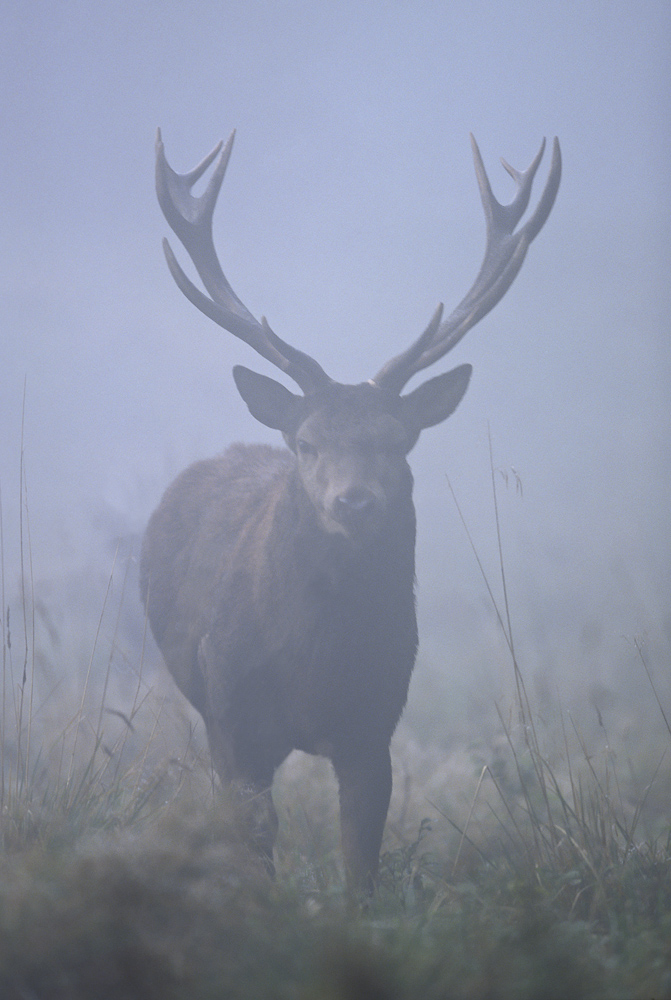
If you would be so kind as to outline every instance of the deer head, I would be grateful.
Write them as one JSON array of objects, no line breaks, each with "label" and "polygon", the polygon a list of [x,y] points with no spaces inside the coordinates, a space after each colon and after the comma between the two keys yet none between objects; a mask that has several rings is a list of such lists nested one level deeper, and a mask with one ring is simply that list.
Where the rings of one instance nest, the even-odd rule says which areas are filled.
[{"label": "deer head", "polygon": [[[191,257],[208,295],[199,290],[185,274],[165,239],[162,243],[170,271],[183,293],[197,308],[288,375],[303,390],[300,396],[274,380],[237,365],[233,370],[236,385],[253,416],[265,425],[280,430],[296,457],[301,479],[326,532],[360,540],[378,532],[397,493],[408,491],[409,473],[405,458],[423,429],[444,421],[455,409],[467,389],[472,367],[465,364],[428,380],[409,393],[401,393],[410,377],[439,361],[502,298],[522,266],[528,248],[544,224],[554,203],[562,174],[559,142],[555,137],[550,172],[538,206],[523,226],[515,231],[529,203],[533,180],[544,153],[545,139],[528,170],[521,172],[501,161],[518,188],[511,204],[501,205],[494,196],[476,143],[471,135],[475,165],[487,226],[486,250],[481,268],[471,289],[449,316],[443,319],[443,305],[439,305],[425,330],[407,349],[384,364],[374,377],[358,385],[345,385],[332,381],[315,359],[281,339],[263,318],[259,322],[235,294],[222,270],[213,244],[212,225],[214,208],[232,150],[234,134],[216,146],[196,168],[181,176],[167,164],[160,129],[156,141],[156,182],[158,198],[165,217]],[[192,186],[219,156],[206,191],[198,198],[191,195]]]}]

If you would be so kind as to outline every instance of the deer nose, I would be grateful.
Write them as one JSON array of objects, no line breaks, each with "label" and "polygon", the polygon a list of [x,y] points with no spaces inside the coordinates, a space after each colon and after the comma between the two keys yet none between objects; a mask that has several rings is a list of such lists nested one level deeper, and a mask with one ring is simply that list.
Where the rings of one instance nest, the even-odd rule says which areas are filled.
[{"label": "deer nose", "polygon": [[361,487],[352,487],[335,498],[334,507],[336,517],[343,523],[352,524],[365,520],[374,509],[376,502],[375,496],[371,490]]}]

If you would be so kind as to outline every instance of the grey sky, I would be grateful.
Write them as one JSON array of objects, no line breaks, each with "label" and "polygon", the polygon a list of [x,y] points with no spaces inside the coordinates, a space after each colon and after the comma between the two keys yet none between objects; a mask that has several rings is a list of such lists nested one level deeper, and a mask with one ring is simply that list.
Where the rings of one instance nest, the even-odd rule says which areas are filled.
[{"label": "grey sky", "polygon": [[[440,300],[450,310],[472,283],[484,248],[484,228],[467,136],[475,132],[498,198],[508,201],[513,188],[497,158],[526,168],[544,136],[560,135],[565,173],[555,208],[509,295],[432,374],[467,360],[476,368],[468,395],[450,422],[424,434],[413,456],[419,524],[420,611],[426,635],[454,635],[462,593],[478,602],[483,589],[446,485],[449,474],[485,559],[497,566],[486,433],[491,428],[497,465],[510,472],[507,491],[502,476],[502,523],[520,617],[541,632],[554,614],[566,629],[603,617],[614,635],[661,628],[669,597],[669,315],[670,5],[665,2],[352,3],[261,2],[24,4],[12,0],[3,7],[1,39],[3,226],[0,477],[7,563],[15,559],[22,397],[26,377],[25,454],[35,567],[39,575],[86,554],[92,517],[109,506],[139,529],[172,476],[190,460],[216,453],[232,440],[276,439],[249,416],[229,375],[234,362],[270,371],[251,351],[202,317],[181,297],[167,271],[159,242],[167,231],[153,194],[153,139],[160,124],[172,166],[186,171],[234,127],[239,131],[214,226],[223,266],[236,291],[257,317],[265,313],[278,333],[316,356],[333,378],[360,382],[419,333]],[[522,478],[524,497],[515,494],[513,467]]]}]

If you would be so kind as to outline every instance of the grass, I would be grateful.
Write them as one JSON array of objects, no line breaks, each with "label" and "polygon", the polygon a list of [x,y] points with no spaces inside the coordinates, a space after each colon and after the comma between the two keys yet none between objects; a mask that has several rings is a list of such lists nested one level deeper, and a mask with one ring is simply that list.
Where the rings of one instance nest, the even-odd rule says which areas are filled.
[{"label": "grass", "polygon": [[[292,755],[278,774],[276,797],[281,818],[276,882],[270,883],[240,836],[234,809],[212,778],[201,725],[157,670],[137,628],[125,648],[122,614],[131,586],[132,560],[117,561],[102,590],[106,595],[97,622],[89,623],[88,655],[59,663],[68,653],[37,599],[30,571],[29,524],[21,524],[23,579],[17,599],[9,601],[2,577],[2,739],[0,757],[0,996],[9,1000],[104,998],[288,998],[398,1000],[419,997],[435,1000],[671,997],[671,829],[668,818],[670,715],[642,645],[635,645],[636,660],[666,742],[647,768],[642,786],[627,770],[634,765],[600,721],[601,748],[558,706],[553,727],[531,701],[513,637],[502,553],[501,608],[483,571],[506,640],[513,679],[513,698],[494,707],[488,742],[476,730],[450,748],[420,741],[405,722],[393,742],[395,784],[377,892],[366,907],[354,909],[345,898],[338,842],[335,784],[327,761]],[[68,673],[77,679],[66,692],[62,678]],[[119,663],[132,664],[120,680]]]}]

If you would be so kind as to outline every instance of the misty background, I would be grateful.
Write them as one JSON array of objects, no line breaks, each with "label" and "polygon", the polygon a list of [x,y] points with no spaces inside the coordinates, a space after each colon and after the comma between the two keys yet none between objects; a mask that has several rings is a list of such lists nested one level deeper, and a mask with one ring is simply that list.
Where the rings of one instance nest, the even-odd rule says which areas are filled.
[{"label": "misty background", "polygon": [[[440,300],[450,312],[475,279],[484,249],[484,221],[467,136],[475,133],[498,200],[510,201],[514,188],[498,157],[526,169],[544,136],[561,138],[565,172],[554,209],[507,297],[425,378],[467,361],[475,367],[468,394],[451,420],[424,433],[411,457],[418,515],[418,600],[422,663],[443,698],[509,671],[495,616],[448,486],[449,477],[493,587],[501,592],[488,434],[491,438],[513,624],[528,669],[565,691],[642,685],[633,642],[641,641],[668,696],[671,470],[669,220],[671,5],[663,2],[355,3],[260,2],[24,4],[11,0],[3,6],[1,48],[3,221],[0,477],[5,578],[9,596],[19,576],[21,450],[26,488],[24,535],[36,584],[68,609],[68,576],[90,571],[91,602],[102,602],[117,537],[138,537],[167,484],[188,462],[218,453],[234,440],[278,442],[278,436],[254,421],[236,392],[230,369],[238,362],[276,377],[277,371],[199,313],[175,287],[162,255],[161,238],[169,233],[154,195],[154,135],[160,125],[170,165],[186,172],[235,127],[238,135],[215,217],[215,240],[225,274],[255,316],[265,314],[278,334],[309,353],[338,381],[362,382],[421,332]],[[547,176],[549,149],[535,183],[534,205]],[[125,601],[140,616],[139,598],[129,592]]]}]

